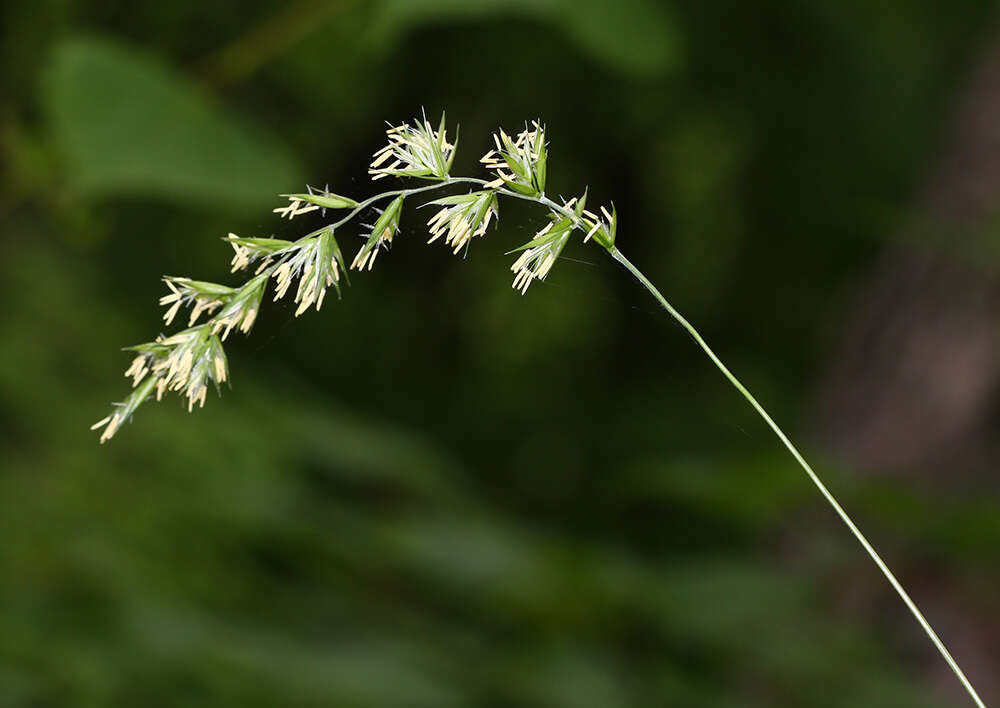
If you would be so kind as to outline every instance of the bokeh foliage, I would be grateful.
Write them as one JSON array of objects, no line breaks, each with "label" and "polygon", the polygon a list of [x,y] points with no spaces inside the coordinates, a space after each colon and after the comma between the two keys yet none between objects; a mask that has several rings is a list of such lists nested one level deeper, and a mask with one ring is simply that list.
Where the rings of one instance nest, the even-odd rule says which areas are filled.
[{"label": "bokeh foliage", "polygon": [[[934,661],[881,581],[765,430],[676,328],[598,251],[571,247],[547,283],[522,298],[510,292],[505,253],[543,218],[518,204],[504,205],[501,226],[460,261],[423,244],[422,220],[410,210],[393,251],[322,312],[294,320],[288,305],[266,307],[252,337],[231,346],[233,390],[190,417],[176,401],[148,407],[110,444],[100,448],[87,428],[126,387],[124,346],[157,333],[162,273],[227,281],[225,234],[293,236],[305,226],[271,216],[277,192],[300,191],[304,180],[357,197],[367,195],[366,156],[380,144],[381,122],[444,109],[463,126],[456,172],[472,171],[492,129],[540,116],[549,125],[551,194],[583,188],[620,209],[619,245],[694,319],[781,421],[796,431],[852,278],[904,216],[908,197],[933,147],[949,96],[993,18],[988,3],[806,3],[403,0],[275,3],[38,2],[3,5],[0,119],[4,169],[0,208],[0,578],[0,705],[396,706],[911,706],[947,704],[929,694],[924,669]],[[947,495],[897,480],[889,486],[828,462],[828,481],[908,574],[925,561],[945,569],[954,595],[988,603],[1000,526],[989,499]],[[878,596],[879,622],[844,598],[856,585]]]}]

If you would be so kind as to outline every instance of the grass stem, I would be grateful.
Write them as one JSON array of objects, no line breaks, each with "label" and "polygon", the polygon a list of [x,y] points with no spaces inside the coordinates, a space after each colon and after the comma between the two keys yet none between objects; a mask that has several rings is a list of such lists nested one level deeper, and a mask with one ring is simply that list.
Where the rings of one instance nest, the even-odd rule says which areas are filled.
[{"label": "grass stem", "polygon": [[767,424],[796,460],[843,522],[849,529],[896,591],[978,707],[986,707],[964,673],[922,613],[877,552],[790,440],[761,405],[748,390],[723,363],[698,332],[670,303],[639,269],[630,262],[618,249],[613,247],[608,253],[622,265],[649,291],[660,304],[691,336],[713,363],[750,404]]}]

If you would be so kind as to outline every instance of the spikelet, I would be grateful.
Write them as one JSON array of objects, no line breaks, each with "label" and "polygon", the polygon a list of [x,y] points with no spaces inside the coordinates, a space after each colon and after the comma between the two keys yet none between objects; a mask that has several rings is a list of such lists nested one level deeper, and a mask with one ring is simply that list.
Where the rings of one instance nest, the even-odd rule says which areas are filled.
[{"label": "spikelet", "polygon": [[295,279],[299,278],[294,300],[297,305],[295,315],[299,316],[314,304],[320,309],[328,287],[333,286],[338,292],[341,275],[345,269],[343,256],[331,228],[325,228],[315,236],[302,239],[284,252],[273,274],[276,283],[274,300],[277,301],[286,295]]},{"label": "spikelet", "polygon": [[534,280],[544,280],[555,263],[569,239],[574,227],[571,219],[553,213],[551,222],[534,236],[532,240],[512,252],[520,251],[522,253],[510,268],[516,274],[512,287],[524,294]]},{"label": "spikelet", "polygon": [[504,186],[526,196],[544,196],[547,170],[547,147],[545,141],[545,128],[538,121],[534,121],[530,128],[526,125],[525,130],[512,139],[502,128],[493,135],[496,150],[490,150],[480,160],[488,170],[495,172],[496,178],[486,186],[495,188]]},{"label": "spikelet", "polygon": [[405,122],[398,126],[392,126],[387,130],[388,144],[375,153],[368,171],[374,181],[388,176],[403,177],[415,177],[427,179],[444,180],[448,178],[457,145],[457,137],[454,143],[448,143],[443,113],[438,129],[434,130],[425,115],[421,120],[414,119],[414,125]]},{"label": "spikelet", "polygon": [[492,190],[485,190],[462,195],[451,196],[429,202],[423,206],[436,205],[441,207],[427,223],[432,237],[426,243],[432,243],[444,235],[444,243],[456,254],[469,244],[474,237],[483,236],[494,217],[499,218],[496,192]]},{"label": "spikelet", "polygon": [[368,270],[372,269],[380,248],[390,246],[394,236],[398,231],[401,211],[405,195],[397,195],[393,200],[379,216],[368,235],[365,243],[359,250],[351,264],[351,269],[364,270],[367,264]]},{"label": "spikelet", "polygon": [[129,348],[137,353],[125,375],[133,379],[134,391],[122,402],[115,405],[115,410],[108,416],[93,425],[92,429],[104,428],[100,439],[102,443],[113,437],[124,421],[128,419],[141,404],[146,401],[155,389],[158,401],[166,390],[182,392],[187,396],[189,412],[196,404],[203,406],[206,398],[208,383],[220,384],[228,380],[228,363],[220,340],[211,330],[210,325],[206,323],[182,331],[168,337],[160,336],[155,341]]}]

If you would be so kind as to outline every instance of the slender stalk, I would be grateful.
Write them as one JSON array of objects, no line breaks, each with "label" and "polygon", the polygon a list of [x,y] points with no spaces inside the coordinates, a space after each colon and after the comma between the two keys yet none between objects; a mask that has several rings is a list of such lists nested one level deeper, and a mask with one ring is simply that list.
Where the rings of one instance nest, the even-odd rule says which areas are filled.
[{"label": "slender stalk", "polygon": [[962,670],[924,616],[877,552],[785,434],[748,390],[722,362],[694,327],[672,306],[655,286],[616,247],[609,250],[610,255],[630,272],[654,297],[680,325],[684,327],[713,363],[750,404],[767,424],[796,460],[843,522],[849,529],[896,591],[978,707],[986,707]]},{"label": "slender stalk", "polygon": [[[472,195],[456,195],[443,201],[454,211],[443,210],[431,220],[433,240],[449,229],[445,242],[457,252],[484,233],[491,216],[497,215],[496,195],[503,195],[539,204],[559,216],[517,251],[524,251],[511,270],[517,273],[513,286],[524,292],[534,279],[543,280],[574,229],[581,230],[606,250],[638,279],[676,321],[685,328],[721,372],[773,430],[892,585],[979,708],[986,707],[954,659],[885,563],[776,423],[737,378],[730,372],[691,324],[668,301],[644,275],[614,247],[617,219],[615,209],[600,208],[604,219],[584,210],[586,193],[560,205],[544,194],[547,155],[543,127],[536,121],[513,141],[502,130],[494,136],[497,148],[480,160],[498,178],[489,182],[482,179],[451,177],[449,171],[455,146],[446,142],[443,115],[437,132],[425,118],[417,128],[406,123],[389,128],[389,145],[375,153],[369,172],[376,176],[418,176],[432,181],[432,185],[388,191],[354,204],[345,216],[298,239],[292,247],[269,251],[259,239],[241,239],[231,234],[229,239],[235,249],[234,272],[266,252],[265,264],[239,289],[182,278],[166,278],[172,293],[161,300],[161,304],[173,303],[165,318],[168,324],[183,302],[195,302],[190,327],[174,336],[131,348],[140,353],[125,375],[132,377],[135,391],[92,429],[103,428],[101,443],[107,440],[150,395],[155,384],[158,398],[164,389],[186,390],[190,405],[205,401],[206,379],[217,384],[228,379],[226,360],[217,332],[225,326],[225,336],[236,323],[245,334],[251,328],[269,277],[278,276],[277,299],[283,297],[295,277],[300,278],[295,300],[299,305],[296,316],[314,304],[319,310],[327,286],[338,282],[337,264],[347,269],[332,233],[381,199],[401,197],[389,213],[383,211],[355,260],[362,269],[373,250],[389,241],[398,227],[399,205],[404,197],[459,184],[478,185],[488,191]],[[306,195],[287,195],[292,205],[278,211],[294,217],[302,201],[317,201]],[[301,31],[300,15],[294,13],[280,35],[290,35]],[[222,306],[213,318],[197,326],[192,326],[201,312]],[[476,213],[456,209],[467,198],[478,204]],[[223,66],[244,52],[240,44],[224,57]],[[306,241],[326,231],[331,238]],[[391,155],[395,161],[380,168]],[[151,369],[155,373],[140,385]]]},{"label": "slender stalk", "polygon": [[465,183],[480,184],[485,184],[485,179],[450,177],[423,187],[394,190],[381,193],[367,199],[359,203],[342,218],[334,223],[324,225],[303,237],[307,238],[315,235],[327,229],[336,229],[345,224],[360,212],[379,201],[392,197],[402,195],[406,196],[439,189],[452,185]]},{"label": "slender stalk", "polygon": [[[367,208],[382,200],[401,195],[407,196],[424,192],[436,190],[455,184],[466,183],[472,183],[481,184],[485,181],[472,178],[448,178],[423,187],[394,190],[381,193],[371,197],[359,203],[349,211],[347,215],[335,222],[319,227],[296,240],[302,241],[315,236],[327,230],[335,230],[348,222],[358,214]],[[280,261],[258,271],[256,275],[264,273],[270,276],[279,267]]]}]

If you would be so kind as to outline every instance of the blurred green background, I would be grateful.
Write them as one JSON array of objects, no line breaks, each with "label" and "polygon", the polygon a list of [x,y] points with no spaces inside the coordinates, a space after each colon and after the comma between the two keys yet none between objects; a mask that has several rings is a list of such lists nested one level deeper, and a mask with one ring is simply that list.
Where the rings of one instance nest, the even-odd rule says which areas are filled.
[{"label": "blurred green background", "polygon": [[[455,173],[473,173],[494,129],[540,117],[549,127],[549,192],[617,203],[620,247],[695,323],[809,456],[916,597],[989,703],[1000,699],[1000,582],[994,343],[1000,333],[994,286],[1000,177],[961,158],[988,159],[1000,138],[1000,121],[990,122],[996,3],[926,0],[789,2],[594,0],[335,0],[302,3],[7,0],[0,26],[0,706],[908,706],[964,705],[967,699],[894,594],[766,428],[668,316],[598,249],[572,245],[545,283],[515,296],[504,252],[527,240],[545,217],[520,203],[503,203],[501,225],[461,260],[423,244],[425,217],[408,210],[393,251],[320,312],[294,319],[290,301],[266,306],[251,337],[228,340],[233,389],[190,416],[177,396],[146,407],[106,446],[86,429],[126,392],[124,345],[150,340],[160,329],[162,273],[231,283],[225,233],[293,238],[318,220],[279,221],[277,194],[319,184],[358,198],[374,193],[364,170],[387,121],[443,111],[462,128]],[[911,252],[971,270],[944,290],[956,299],[979,282],[986,293],[976,319],[913,316],[910,329],[893,325],[927,281],[891,281],[889,304],[864,295]],[[903,367],[916,382],[899,390],[956,392],[938,355],[904,368],[913,341],[945,341],[962,355],[970,330],[982,331],[986,356],[956,359],[955,380],[978,382],[976,405],[958,411],[882,396]],[[958,428],[943,441],[900,423],[894,453],[859,454],[851,430],[878,431],[869,395],[891,422],[923,410],[930,431]],[[892,345],[880,353],[844,325],[880,307]],[[976,193],[974,216],[955,218],[936,195]],[[853,380],[863,392],[844,410],[829,398]]]}]

